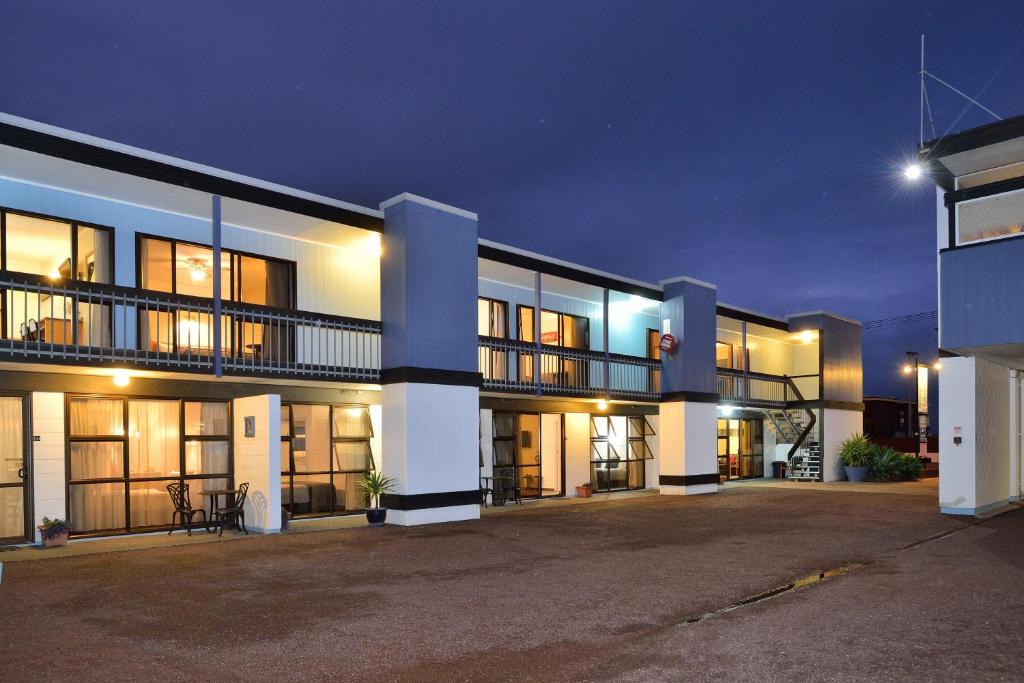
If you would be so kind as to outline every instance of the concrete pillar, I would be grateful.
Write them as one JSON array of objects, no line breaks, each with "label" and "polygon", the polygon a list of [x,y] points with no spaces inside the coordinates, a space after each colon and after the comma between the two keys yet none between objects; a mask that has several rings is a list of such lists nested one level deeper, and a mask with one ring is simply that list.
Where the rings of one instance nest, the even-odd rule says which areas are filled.
[{"label": "concrete pillar", "polygon": [[[59,392],[33,392],[23,406],[23,410],[31,410],[31,453],[25,455],[31,459],[33,527],[36,543],[41,542],[39,531],[35,527],[42,523],[43,517],[67,519],[66,487],[64,394]],[[75,520],[67,520],[73,525]]]},{"label": "concrete pillar", "polygon": [[1015,382],[1007,368],[979,358],[969,357],[944,358],[939,384],[939,447],[942,457],[940,461],[939,502],[941,511],[948,514],[976,515],[1002,506],[1010,501],[1012,450],[1010,446],[1012,422],[1010,412],[1009,387]]},{"label": "concrete pillar", "polygon": [[388,523],[407,525],[479,518],[479,376],[477,349],[477,215],[406,193],[382,203],[385,219],[381,264],[382,374],[383,474],[396,480],[395,491],[381,502],[389,509]]},{"label": "concrete pillar", "polygon": [[673,354],[663,353],[661,376],[663,399],[659,409],[658,430],[659,437],[658,484],[662,494],[695,494],[716,492],[718,487],[716,406],[718,401],[715,356],[717,295],[715,286],[686,277],[663,281],[664,297],[661,309],[662,334],[672,334],[680,343]]},{"label": "concrete pillar", "polygon": [[[236,486],[247,481],[249,486],[245,508],[245,521],[248,530],[266,533],[279,532],[281,527],[281,442],[280,438],[281,404],[279,395],[261,395],[234,399],[233,403],[234,455],[234,477]],[[250,436],[246,431],[246,420],[250,421]]]},{"label": "concrete pillar", "polygon": [[822,458],[822,480],[826,482],[839,481],[845,479],[845,470],[838,454],[840,446],[843,440],[856,433],[863,433],[863,412],[858,410],[832,409],[826,408],[818,411],[820,442]]}]

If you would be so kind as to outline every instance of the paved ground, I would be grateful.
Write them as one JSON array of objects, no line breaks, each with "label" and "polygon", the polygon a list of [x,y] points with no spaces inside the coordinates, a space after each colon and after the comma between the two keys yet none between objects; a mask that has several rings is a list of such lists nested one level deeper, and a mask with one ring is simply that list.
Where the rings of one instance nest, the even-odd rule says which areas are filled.
[{"label": "paved ground", "polygon": [[[893,495],[733,486],[719,495],[682,498],[652,497],[506,512],[476,522],[409,529],[347,529],[30,562],[5,562],[0,594],[0,680],[101,679],[504,680],[793,679],[1015,679],[1024,664],[1024,509],[968,527],[968,521],[938,515],[934,495]],[[695,618],[827,568],[864,565],[841,576],[689,624]]]}]

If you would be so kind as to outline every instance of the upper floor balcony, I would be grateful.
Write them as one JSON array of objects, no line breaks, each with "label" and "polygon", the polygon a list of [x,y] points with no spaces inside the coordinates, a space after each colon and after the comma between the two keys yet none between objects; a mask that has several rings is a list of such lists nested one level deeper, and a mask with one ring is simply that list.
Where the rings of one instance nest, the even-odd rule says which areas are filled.
[{"label": "upper floor balcony", "polygon": [[[494,251],[494,258],[479,258],[478,332],[480,337],[479,364],[484,389],[490,391],[635,400],[659,400],[661,395],[658,342],[660,335],[659,294],[648,286],[628,281],[617,281],[595,271],[578,270],[573,280],[529,267],[530,259],[508,258]],[[544,261],[537,268],[559,270],[559,262]]]}]

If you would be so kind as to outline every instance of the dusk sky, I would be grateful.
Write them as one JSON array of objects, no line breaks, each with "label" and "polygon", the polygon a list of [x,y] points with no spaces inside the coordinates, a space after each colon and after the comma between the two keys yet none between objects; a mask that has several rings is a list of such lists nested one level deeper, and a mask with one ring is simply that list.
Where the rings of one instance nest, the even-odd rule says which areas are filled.
[{"label": "dusk sky", "polygon": [[[927,67],[1004,116],[1023,113],[1024,11],[1018,2],[979,2],[967,13],[962,2],[533,2],[249,2],[116,3],[7,3],[1,28],[0,109],[6,112],[372,207],[406,190],[477,212],[482,237],[650,282],[683,274],[717,283],[721,301],[778,315],[822,308],[864,321],[935,309],[935,210],[932,184],[907,187],[898,171],[917,145],[919,34],[928,35]],[[865,332],[865,394],[907,395],[898,371],[905,349],[935,355],[934,324]],[[992,119],[934,83],[929,86],[938,134],[986,123]]]}]

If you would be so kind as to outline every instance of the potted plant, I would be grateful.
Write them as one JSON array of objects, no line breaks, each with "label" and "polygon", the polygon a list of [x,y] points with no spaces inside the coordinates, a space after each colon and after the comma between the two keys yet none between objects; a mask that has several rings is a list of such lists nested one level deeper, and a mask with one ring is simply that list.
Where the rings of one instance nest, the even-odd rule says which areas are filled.
[{"label": "potted plant", "polygon": [[588,482],[581,485],[575,487],[577,496],[583,498],[590,498],[593,493],[593,487],[592,483]]},{"label": "potted plant", "polygon": [[847,479],[852,482],[863,482],[868,472],[871,455],[872,445],[868,437],[856,432],[844,440],[840,445],[838,453],[843,463]]},{"label": "potted plant", "polygon": [[393,479],[383,476],[380,472],[372,471],[363,477],[359,482],[359,488],[369,499],[372,506],[366,509],[366,517],[370,526],[381,526],[385,523],[387,510],[380,506],[380,497],[391,492],[395,483]]},{"label": "potted plant", "polygon": [[66,545],[71,528],[69,524],[64,520],[60,519],[51,519],[45,516],[42,523],[38,527],[44,548],[55,547],[62,547]]}]

